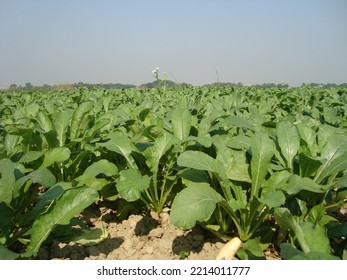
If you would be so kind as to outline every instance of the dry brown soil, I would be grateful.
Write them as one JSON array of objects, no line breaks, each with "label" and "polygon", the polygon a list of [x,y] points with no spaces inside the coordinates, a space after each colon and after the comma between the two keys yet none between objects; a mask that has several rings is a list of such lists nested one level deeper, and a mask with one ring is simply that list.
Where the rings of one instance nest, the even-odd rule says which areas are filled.
[{"label": "dry brown soil", "polygon": [[[214,260],[226,241],[220,239],[200,227],[196,227],[188,231],[183,231],[176,228],[169,223],[169,214],[165,213],[160,215],[153,213],[144,214],[142,213],[133,213],[124,219],[117,218],[116,211],[108,207],[97,207],[97,214],[94,209],[89,209],[80,216],[88,224],[93,227],[100,228],[106,228],[108,232],[108,237],[99,244],[91,246],[84,246],[71,242],[66,244],[55,241],[48,246],[43,246],[39,251],[38,259],[60,259],[83,260],[176,260],[180,259],[197,260]],[[275,260],[281,258],[276,250],[270,249],[264,252],[266,259]],[[344,222],[347,218],[347,204],[337,211]]]},{"label": "dry brown soil", "polygon": [[71,242],[66,244],[55,241],[49,246],[42,247],[39,253],[38,259],[105,260],[165,260],[188,259],[194,260],[215,259],[219,251],[223,246],[223,241],[215,237],[202,229],[197,227],[189,231],[181,231],[170,224],[168,218],[168,214],[164,214],[160,217],[155,214],[131,214],[128,218],[121,221],[111,220],[105,222],[104,219],[94,219],[93,223],[95,227],[106,227],[109,234],[108,238],[99,244],[87,247]]},{"label": "dry brown soil", "polygon": [[[214,260],[226,241],[220,239],[200,227],[196,227],[188,231],[183,231],[176,228],[169,223],[169,214],[165,213],[160,215],[153,213],[144,214],[134,212],[124,219],[121,219],[116,215],[117,211],[107,206],[101,206],[99,205],[84,212],[81,217],[89,226],[97,228],[106,228],[109,236],[99,244],[91,246],[84,246],[71,242],[67,244],[55,241],[48,246],[44,246],[39,250],[38,259],[42,260],[47,259],[95,260],[176,260],[180,259],[197,260]],[[340,221],[346,222],[347,218],[347,203],[341,208],[336,210],[338,216]],[[264,252],[266,258],[271,260],[280,259],[278,252],[272,248]]]}]

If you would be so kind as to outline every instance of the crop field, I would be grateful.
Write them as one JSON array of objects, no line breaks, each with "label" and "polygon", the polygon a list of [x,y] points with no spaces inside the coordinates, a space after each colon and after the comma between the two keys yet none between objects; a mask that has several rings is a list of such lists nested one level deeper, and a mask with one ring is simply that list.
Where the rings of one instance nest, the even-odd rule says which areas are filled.
[{"label": "crop field", "polygon": [[[193,232],[198,231],[202,243],[207,237],[227,246],[210,255],[210,259],[265,259],[269,249],[276,253],[278,258],[287,260],[296,259],[347,259],[347,87],[328,88],[312,87],[288,88],[225,87],[220,86],[200,87],[113,90],[77,88],[69,90],[17,92],[5,91],[0,93],[0,259],[38,259],[43,249],[55,244],[78,244],[79,248],[99,248],[111,238],[107,223],[124,224],[129,217],[150,217],[153,226],[139,235],[150,235],[141,246],[129,244],[125,235],[117,247],[128,244],[128,251],[144,248],[151,238],[159,242],[169,224],[172,231],[178,230],[184,235],[165,249],[178,258],[184,259],[193,253],[180,244]],[[148,258],[154,252],[147,248]]]}]

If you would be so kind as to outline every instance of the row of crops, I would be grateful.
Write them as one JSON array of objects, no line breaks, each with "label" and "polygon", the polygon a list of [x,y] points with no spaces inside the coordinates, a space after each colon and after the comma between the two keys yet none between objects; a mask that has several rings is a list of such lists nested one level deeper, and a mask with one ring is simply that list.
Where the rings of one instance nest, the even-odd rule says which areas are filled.
[{"label": "row of crops", "polygon": [[83,88],[67,91],[33,92],[4,92],[0,94],[0,259],[35,258],[42,245],[55,239],[66,241],[92,238],[102,240],[107,234],[89,228],[78,218],[78,214],[91,205],[100,201],[111,201],[118,205],[119,216],[131,204],[145,211],[161,212],[164,207],[169,207],[171,224],[181,229],[189,229],[198,225],[222,238],[229,239],[236,236],[243,242],[237,253],[238,259],[264,259],[264,250],[272,244],[279,250],[283,259],[347,259],[347,223],[343,211],[346,205],[347,187],[347,88],[324,89],[311,87],[274,89],[259,89],[251,87],[193,87],[179,89],[128,90],[111,91],[99,89],[89,90]]}]

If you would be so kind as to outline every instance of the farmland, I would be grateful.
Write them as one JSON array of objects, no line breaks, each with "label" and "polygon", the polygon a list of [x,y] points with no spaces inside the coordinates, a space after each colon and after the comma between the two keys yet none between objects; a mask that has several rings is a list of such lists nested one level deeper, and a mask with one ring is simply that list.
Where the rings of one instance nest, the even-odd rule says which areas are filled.
[{"label": "farmland", "polygon": [[[52,244],[78,244],[84,248],[102,246],[110,239],[110,229],[105,224],[129,224],[133,230],[141,220],[150,221],[142,233],[159,242],[167,230],[181,237],[166,248],[177,258],[188,258],[191,253],[187,248],[178,244],[200,241],[194,250],[204,247],[201,242],[208,239],[216,251],[231,238],[237,237],[242,243],[235,256],[240,259],[264,259],[267,251],[274,250],[283,259],[347,259],[347,230],[346,215],[347,179],[347,87],[331,88],[310,87],[290,88],[222,87],[192,87],[171,88],[111,90],[78,88],[66,90],[15,92],[8,91],[0,93],[0,259],[36,259],[43,247],[48,248]],[[125,236],[118,243],[128,244],[128,250],[135,250]],[[207,257],[215,258],[215,252]]]}]

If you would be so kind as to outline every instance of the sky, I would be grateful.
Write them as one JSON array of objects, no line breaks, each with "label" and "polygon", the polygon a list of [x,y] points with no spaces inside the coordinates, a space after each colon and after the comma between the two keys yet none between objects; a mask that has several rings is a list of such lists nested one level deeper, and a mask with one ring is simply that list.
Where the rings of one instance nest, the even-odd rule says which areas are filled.
[{"label": "sky", "polygon": [[139,85],[154,80],[152,70],[159,66],[159,76],[178,82],[186,82],[195,85],[202,85],[215,82],[240,82],[246,85],[268,83],[286,83],[292,86],[298,86],[304,83],[347,83],[347,0],[162,0],[83,0],[0,0],[0,88],[8,88],[11,84],[24,85],[29,82],[33,85],[52,85],[83,82],[88,83],[122,83]]}]

